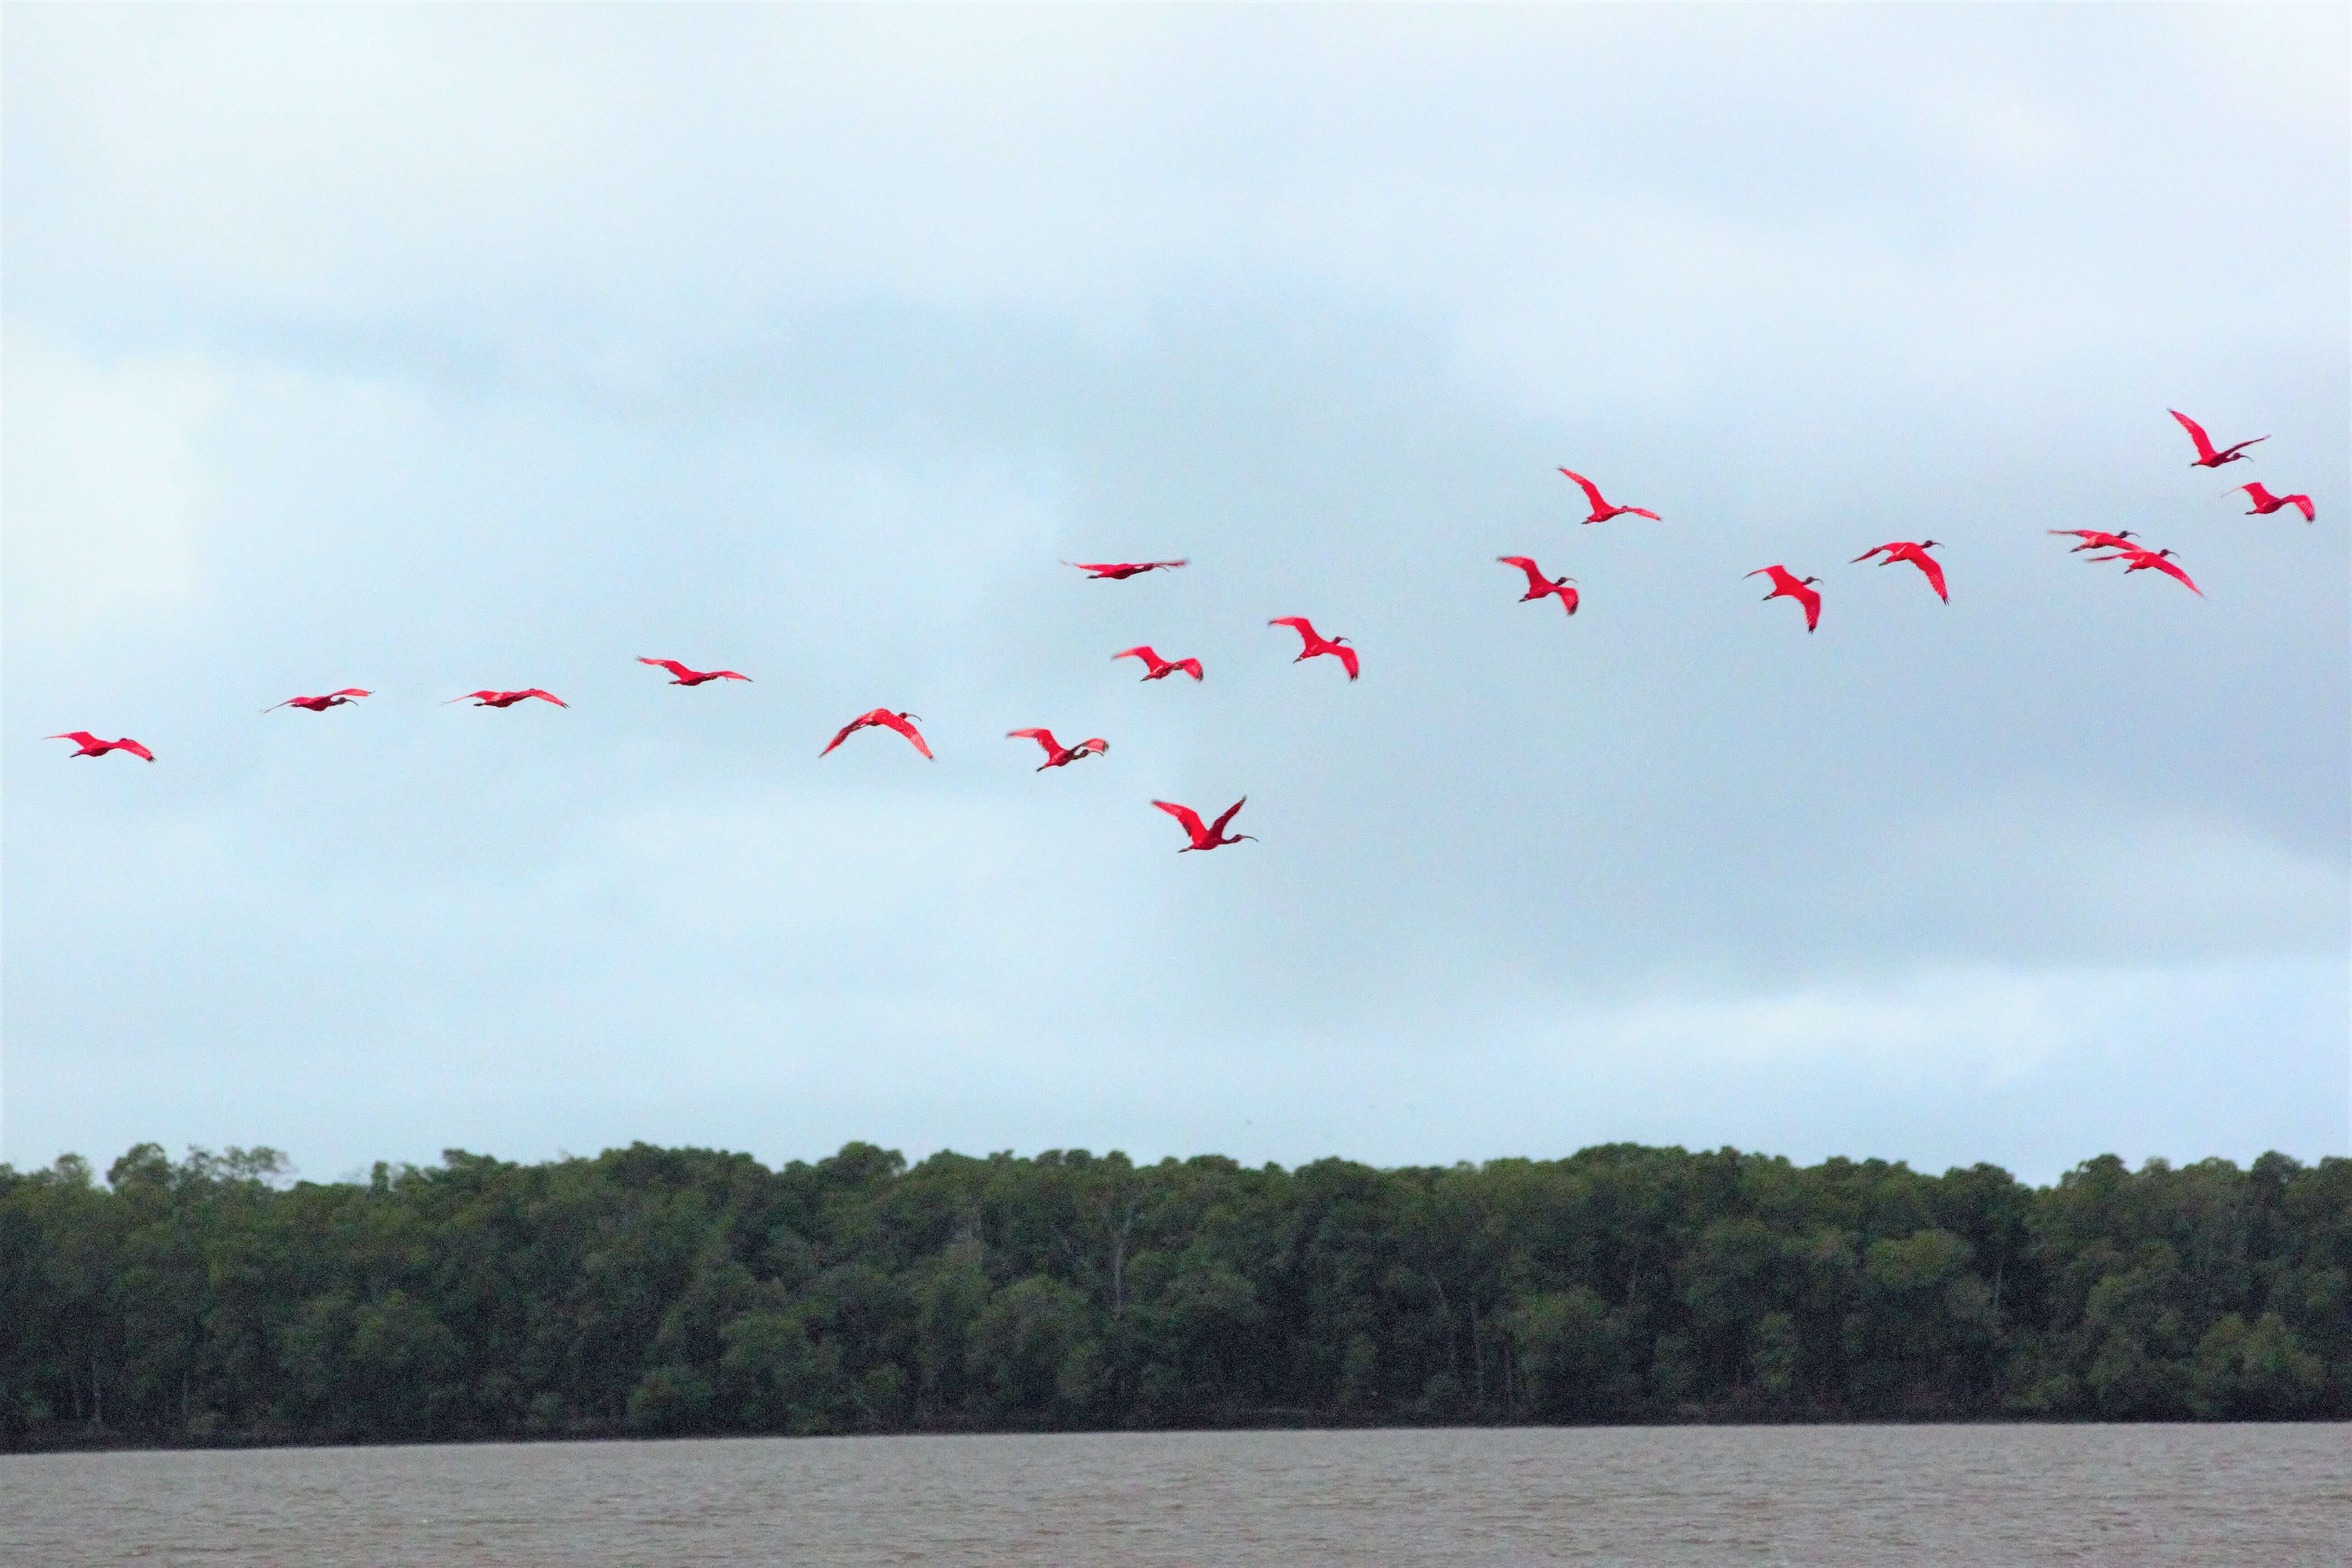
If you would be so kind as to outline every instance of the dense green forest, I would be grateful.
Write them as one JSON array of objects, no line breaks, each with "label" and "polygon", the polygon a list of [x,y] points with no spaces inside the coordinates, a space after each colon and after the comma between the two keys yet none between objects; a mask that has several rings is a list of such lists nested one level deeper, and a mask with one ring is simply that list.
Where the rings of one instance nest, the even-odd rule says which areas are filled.
[{"label": "dense green forest", "polygon": [[27,1173],[0,1165],[0,1445],[385,1439],[623,1433],[800,1433],[1231,1425],[1981,1417],[2227,1418],[2352,1415],[2352,1159],[2127,1166],[2103,1156],[2038,1189],[1985,1164],[1931,1177],[1895,1164],[1612,1145],[1558,1161],[1383,1170],[1331,1159],[1285,1171],[1208,1157],[1137,1167],[1118,1153],[902,1157],[859,1142],[772,1172],[746,1155],[642,1146],[530,1166],[452,1151],[437,1168],[377,1167],[367,1184],[286,1184],[275,1152],[131,1150],[99,1182],[79,1158]]}]

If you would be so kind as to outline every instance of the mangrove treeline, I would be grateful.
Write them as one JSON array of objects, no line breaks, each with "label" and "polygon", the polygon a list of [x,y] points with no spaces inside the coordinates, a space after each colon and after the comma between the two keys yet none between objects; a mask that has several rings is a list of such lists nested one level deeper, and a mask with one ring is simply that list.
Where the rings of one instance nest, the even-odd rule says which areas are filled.
[{"label": "mangrove treeline", "polygon": [[2103,1156],[2038,1189],[1989,1165],[1929,1176],[1895,1164],[1607,1145],[1563,1160],[1383,1170],[1331,1159],[1289,1170],[1209,1157],[1137,1167],[1119,1154],[937,1155],[909,1169],[895,1152],[853,1142],[833,1157],[771,1171],[746,1155],[641,1146],[530,1166],[452,1151],[437,1168],[377,1167],[368,1183],[287,1184],[275,1152],[131,1150],[99,1181],[79,1158],[25,1173],[0,1165],[0,1444],[362,1440],[620,1433],[825,1433],[1319,1423],[1444,1423],[1997,1416],[2150,1419],[2352,1416],[2352,1160],[2144,1166]]}]

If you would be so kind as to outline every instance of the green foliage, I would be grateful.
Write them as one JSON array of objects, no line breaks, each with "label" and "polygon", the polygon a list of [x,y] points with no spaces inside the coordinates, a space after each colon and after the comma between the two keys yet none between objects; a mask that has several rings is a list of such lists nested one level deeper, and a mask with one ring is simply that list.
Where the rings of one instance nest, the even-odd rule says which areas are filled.
[{"label": "green foliage", "polygon": [[1563,1291],[1547,1292],[1528,1299],[1513,1313],[1516,1343],[1527,1386],[1527,1405],[1531,1414],[1545,1420],[1602,1420],[1624,1411],[1636,1401],[1639,1384],[1624,1342],[1623,1324],[1589,1287],[1578,1284]]},{"label": "green foliage", "polygon": [[2325,1368],[2320,1357],[2304,1349],[2294,1332],[2276,1312],[2265,1312],[2251,1330],[2237,1313],[2225,1314],[2201,1337],[2189,1374],[2187,1401],[2193,1413],[2205,1418],[2257,1419],[2296,1415],[2312,1407],[2325,1385]]},{"label": "green foliage", "polygon": [[1801,1364],[1801,1346],[1795,1318],[1789,1312],[1777,1310],[1766,1313],[1756,1326],[1751,1354],[1758,1388],[1773,1401],[1787,1401],[1798,1392]]},{"label": "green foliage", "polygon": [[2352,1161],[2126,1165],[2103,1156],[2036,1190],[1983,1164],[1931,1178],[1897,1164],[1607,1145],[1562,1159],[1385,1171],[1333,1159],[1287,1171],[1210,1157],[1138,1167],[1121,1154],[937,1155],[910,1168],[896,1152],[856,1142],[827,1159],[771,1170],[742,1155],[644,1145],[530,1166],[452,1150],[433,1168],[378,1165],[362,1184],[289,1184],[274,1151],[128,1151],[99,1181],[84,1160],[0,1174],[0,1444],[425,1439],[497,1435],[799,1433],[1207,1425],[1276,1421],[1583,1421],[1873,1415],[2254,1419],[2352,1415]]}]

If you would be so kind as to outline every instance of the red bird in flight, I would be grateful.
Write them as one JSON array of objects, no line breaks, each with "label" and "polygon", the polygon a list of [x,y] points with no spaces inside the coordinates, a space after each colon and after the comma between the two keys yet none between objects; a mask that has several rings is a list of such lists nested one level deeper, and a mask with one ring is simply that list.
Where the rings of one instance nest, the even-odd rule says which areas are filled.
[{"label": "red bird in flight", "polygon": [[1584,492],[1591,507],[1591,514],[1582,521],[1587,524],[1601,522],[1619,515],[1629,514],[1641,516],[1655,521],[1662,521],[1655,512],[1642,508],[1618,505],[1606,501],[1593,481],[1562,467],[1559,471],[1575,482]]},{"label": "red bird in flight", "polygon": [[2256,437],[2217,451],[2202,426],[2192,419],[2176,410],[2168,410],[2189,435],[2199,454],[2190,465],[2213,468],[2232,461],[2245,460],[2242,448],[2270,437]]},{"label": "red bird in flight", "polygon": [[670,683],[690,688],[715,679],[726,679],[748,681],[751,679],[732,670],[695,671],[674,659],[640,658],[637,662],[668,670],[675,678]]},{"label": "red bird in flight", "polygon": [[1519,556],[1496,557],[1498,563],[1515,567],[1526,573],[1529,590],[1520,597],[1522,603],[1538,600],[1548,595],[1558,597],[1570,617],[1577,613],[1580,601],[1577,588],[1569,585],[1575,580],[1565,575],[1554,580],[1545,578],[1536,562],[1530,558]]},{"label": "red bird in flight", "polygon": [[1255,841],[1255,836],[1244,835],[1224,836],[1223,829],[1246,802],[1246,796],[1237,801],[1210,825],[1204,825],[1200,816],[1190,807],[1155,799],[1150,804],[1176,818],[1188,833],[1192,842],[1178,853],[1210,849],[1244,840]]},{"label": "red bird in flight", "polygon": [[1189,673],[1197,682],[1202,679],[1202,668],[1199,658],[1192,658],[1171,661],[1161,658],[1149,645],[1126,649],[1113,656],[1114,660],[1132,657],[1138,658],[1148,667],[1143,680],[1156,680],[1180,670]]},{"label": "red bird in flight", "polygon": [[1790,596],[1801,604],[1805,611],[1809,634],[1816,629],[1821,608],[1821,596],[1809,585],[1819,582],[1818,578],[1797,579],[1781,565],[1776,564],[1744,574],[1750,577],[1768,574],[1775,586],[1764,602],[1778,596]]},{"label": "red bird in flight", "polygon": [[2111,533],[2094,530],[2052,530],[2046,531],[2053,535],[2077,537],[2084,542],[2073,548],[2070,552],[2079,552],[2097,549],[2126,550],[2134,547],[2126,542],[2137,535],[2127,530]]},{"label": "red bird in flight", "polygon": [[877,708],[860,716],[845,725],[821,752],[821,757],[839,746],[853,732],[864,727],[879,726],[894,730],[908,740],[913,746],[928,759],[936,760],[923,738],[910,721],[920,719],[919,715]]},{"label": "red bird in flight", "polygon": [[2253,503],[2253,509],[2244,515],[2269,515],[2291,505],[2298,509],[2309,522],[2315,521],[2315,509],[2310,496],[2302,494],[2273,496],[2263,484],[2257,481],[2238,488],[2245,492]]},{"label": "red bird in flight", "polygon": [[562,700],[541,689],[526,689],[520,690],[478,690],[446,701],[443,705],[477,700],[477,707],[507,709],[524,700],[536,698],[560,707],[569,707]]},{"label": "red bird in flight", "polygon": [[2149,569],[2158,570],[2173,577],[2202,596],[2201,592],[2185,572],[2168,559],[2174,553],[2168,549],[2153,552],[2135,547],[2126,549],[2121,553],[2088,557],[2091,562],[2127,561],[2126,574]]},{"label": "red bird in flight", "polygon": [[69,755],[73,757],[98,757],[113,751],[124,752],[152,763],[155,760],[152,753],[145,745],[130,738],[104,741],[87,731],[72,731],[43,738],[72,740],[78,743],[78,750]]},{"label": "red bird in flight", "polygon": [[1172,569],[1188,565],[1188,559],[1139,563],[1083,563],[1066,562],[1062,563],[1091,574],[1093,580],[1123,580],[1137,574],[1160,569]]},{"label": "red bird in flight", "polygon": [[1303,652],[1293,659],[1296,663],[1309,658],[1327,655],[1337,656],[1345,668],[1349,681],[1357,680],[1360,669],[1359,655],[1344,637],[1326,639],[1315,631],[1307,618],[1300,616],[1271,619],[1267,625],[1291,626],[1301,635],[1304,645]]},{"label": "red bird in flight", "polygon": [[352,699],[367,697],[372,693],[364,689],[348,688],[322,696],[301,696],[281,702],[261,711],[266,713],[286,706],[294,706],[315,712],[322,712],[334,706],[348,705]]},{"label": "red bird in flight", "polygon": [[1948,600],[1944,574],[1939,562],[1925,552],[1940,542],[1931,539],[1919,542],[1898,542],[1881,545],[1853,560],[1855,564],[1884,553],[1881,566],[1901,561],[1909,562],[1920,569],[1939,598],[1948,604]]},{"label": "red bird in flight", "polygon": [[1048,729],[1034,728],[1009,731],[1006,738],[1019,738],[1035,740],[1046,752],[1046,760],[1034,771],[1043,771],[1050,767],[1061,767],[1082,757],[1102,754],[1107,752],[1107,741],[1100,738],[1090,738],[1066,748],[1060,745]]}]

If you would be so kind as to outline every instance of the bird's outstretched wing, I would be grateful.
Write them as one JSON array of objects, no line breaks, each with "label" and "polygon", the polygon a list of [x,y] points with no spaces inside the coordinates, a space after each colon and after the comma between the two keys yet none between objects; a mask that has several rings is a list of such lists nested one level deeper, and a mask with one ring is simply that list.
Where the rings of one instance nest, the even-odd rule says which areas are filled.
[{"label": "bird's outstretched wing", "polygon": [[1652,510],[1643,508],[1627,506],[1620,509],[1624,514],[1643,517],[1654,521],[1663,521],[1660,515]]},{"label": "bird's outstretched wing", "polygon": [[331,697],[358,698],[373,695],[368,689],[346,688],[326,694]]},{"label": "bird's outstretched wing", "polygon": [[143,744],[126,737],[112,742],[112,748],[127,752],[151,763],[155,760],[152,752]]},{"label": "bird's outstretched wing", "polygon": [[2201,591],[2189,575],[2169,559],[2152,552],[2143,552],[2135,565],[2150,567],[2166,573],[2201,596]]},{"label": "bird's outstretched wing", "polygon": [[73,731],[45,737],[54,739],[67,739],[74,741],[84,747],[99,745],[99,738],[88,731]]},{"label": "bird's outstretched wing", "polygon": [[677,660],[664,658],[653,658],[639,657],[636,661],[643,664],[666,669],[681,679],[695,673]]},{"label": "bird's outstretched wing", "polygon": [[1196,843],[1203,840],[1210,835],[1198,813],[1187,806],[1160,800],[1153,799],[1151,805],[1176,818]]},{"label": "bird's outstretched wing", "polygon": [[1894,544],[1884,544],[1875,547],[1856,557],[1853,558],[1850,563],[1858,563],[1895,549]]},{"label": "bird's outstretched wing", "polygon": [[1268,625],[1290,627],[1298,633],[1307,646],[1311,646],[1321,639],[1314,630],[1309,620],[1303,616],[1286,616],[1269,620]]},{"label": "bird's outstretched wing", "polygon": [[936,760],[925,741],[914,725],[907,721],[908,717],[880,710],[874,717],[874,721],[892,729],[908,740],[923,756],[930,760]]},{"label": "bird's outstretched wing", "polygon": [[2199,423],[2176,410],[2168,410],[2176,420],[2182,426],[2191,437],[2200,459],[2210,459],[2216,456],[2216,452],[2205,430]]},{"label": "bird's outstretched wing", "polygon": [[1203,670],[1202,663],[1197,658],[1189,658],[1172,662],[1170,668],[1185,671],[1196,681],[1203,679]]},{"label": "bird's outstretched wing", "polygon": [[1939,562],[1921,549],[1906,552],[1903,558],[1909,561],[1922,571],[1939,599],[1948,604],[1948,600],[1944,573]]},{"label": "bird's outstretched wing", "polygon": [[1505,556],[1496,558],[1497,562],[1521,570],[1528,577],[1529,593],[1538,593],[1548,589],[1552,585],[1542,574],[1538,563],[1530,558],[1520,556]]},{"label": "bird's outstretched wing", "polygon": [[874,721],[870,715],[862,715],[843,726],[821,752],[820,756],[825,755],[844,742],[850,733]]},{"label": "bird's outstretched wing", "polygon": [[1564,467],[1558,469],[1579,486],[1586,495],[1594,511],[1605,510],[1609,504],[1591,480]]},{"label": "bird's outstretched wing", "polygon": [[1222,837],[1226,826],[1246,803],[1246,795],[1229,807],[1214,821],[1210,829],[1210,837]]},{"label": "bird's outstretched wing", "polygon": [[290,699],[260,710],[264,715],[279,708],[292,704],[302,700],[299,699]]},{"label": "bird's outstretched wing", "polygon": [[2315,507],[2309,495],[2294,494],[2281,498],[2284,503],[2294,506],[2305,515],[2307,523],[2315,521]]},{"label": "bird's outstretched wing", "polygon": [[515,695],[517,699],[538,698],[559,707],[568,707],[568,704],[550,692],[541,689],[528,689]]},{"label": "bird's outstretched wing", "polygon": [[505,695],[501,692],[486,689],[461,695],[458,699],[446,700],[443,705],[478,700],[487,702]]},{"label": "bird's outstretched wing", "polygon": [[1326,650],[1336,654],[1346,669],[1348,679],[1352,682],[1360,677],[1360,659],[1357,651],[1352,646],[1335,645]]},{"label": "bird's outstretched wing", "polygon": [[1113,661],[1131,657],[1137,658],[1149,668],[1156,667],[1161,662],[1153,648],[1147,644],[1121,651],[1111,656]]},{"label": "bird's outstretched wing", "polygon": [[1017,730],[1007,732],[1006,738],[1025,738],[1036,741],[1050,757],[1062,750],[1048,729],[1036,728]]}]

